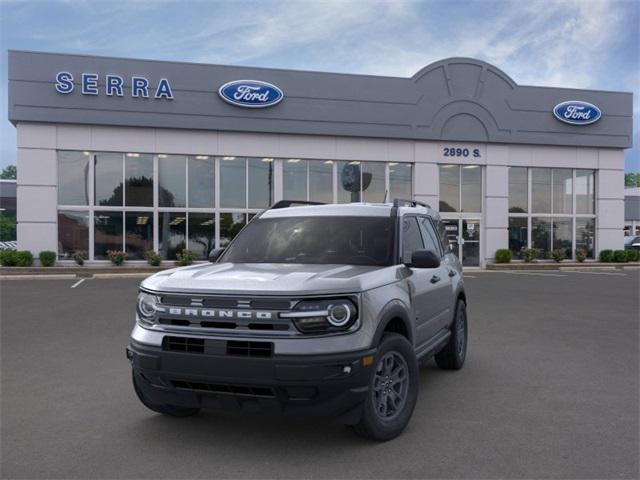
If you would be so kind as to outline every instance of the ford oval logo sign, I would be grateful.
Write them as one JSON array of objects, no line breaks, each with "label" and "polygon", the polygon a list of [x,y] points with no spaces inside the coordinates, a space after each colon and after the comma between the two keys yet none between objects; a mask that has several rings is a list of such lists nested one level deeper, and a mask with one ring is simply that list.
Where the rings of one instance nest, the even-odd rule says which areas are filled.
[{"label": "ford oval logo sign", "polygon": [[601,116],[601,112],[599,108],[592,104],[587,102],[573,100],[562,102],[554,107],[553,112],[557,119],[563,122],[574,125],[584,125],[591,124],[599,120]]},{"label": "ford oval logo sign", "polygon": [[284,95],[281,89],[272,84],[266,82],[254,80],[237,80],[226,83],[220,87],[218,93],[222,99],[231,104],[242,107],[255,108],[260,108],[269,107],[277,104],[283,99]]}]

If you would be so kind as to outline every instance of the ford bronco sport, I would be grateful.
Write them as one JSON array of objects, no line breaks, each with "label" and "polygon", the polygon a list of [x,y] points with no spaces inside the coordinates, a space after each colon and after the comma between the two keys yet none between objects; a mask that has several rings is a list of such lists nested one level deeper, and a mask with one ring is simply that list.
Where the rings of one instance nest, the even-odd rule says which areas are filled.
[{"label": "ford bronco sport", "polygon": [[460,262],[443,241],[443,228],[438,213],[420,202],[396,200],[391,204],[292,205],[311,202],[282,202],[254,217],[225,250],[213,250],[208,263],[162,271],[142,281],[137,302],[136,323],[126,352],[133,368],[133,384],[140,401],[151,410],[173,416],[192,416],[202,408],[328,416],[352,426],[357,434],[378,440],[388,440],[400,434],[409,421],[416,403],[419,387],[418,361],[433,358],[442,369],[461,369],[465,360],[467,341],[466,299]]}]

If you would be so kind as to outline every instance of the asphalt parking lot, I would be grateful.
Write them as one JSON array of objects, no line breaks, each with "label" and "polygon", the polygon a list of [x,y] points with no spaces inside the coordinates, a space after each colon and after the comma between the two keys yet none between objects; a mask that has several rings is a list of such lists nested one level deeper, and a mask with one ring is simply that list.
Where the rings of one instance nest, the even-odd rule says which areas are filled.
[{"label": "asphalt parking lot", "polygon": [[1,465],[3,478],[556,478],[638,478],[639,416],[639,272],[555,272],[533,273],[469,272],[467,282],[470,322],[470,346],[465,369],[455,373],[439,371],[432,362],[421,369],[421,390],[413,419],[402,437],[384,444],[362,440],[341,426],[320,420],[271,418],[204,413],[188,419],[167,418],[146,410],[137,400],[130,384],[130,371],[124,353],[132,320],[138,278],[89,279],[71,288],[78,280],[9,280],[1,282]]}]

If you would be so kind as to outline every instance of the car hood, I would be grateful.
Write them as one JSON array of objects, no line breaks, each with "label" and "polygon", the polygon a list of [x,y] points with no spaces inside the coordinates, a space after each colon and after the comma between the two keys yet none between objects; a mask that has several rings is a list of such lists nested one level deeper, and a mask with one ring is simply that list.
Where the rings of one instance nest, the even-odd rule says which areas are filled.
[{"label": "car hood", "polygon": [[249,264],[220,263],[222,264],[202,264],[159,272],[143,281],[140,287],[156,291],[194,293],[228,293],[238,295],[306,295],[361,292],[397,281],[399,272],[396,266],[387,267],[342,265],[282,264],[257,263]]}]

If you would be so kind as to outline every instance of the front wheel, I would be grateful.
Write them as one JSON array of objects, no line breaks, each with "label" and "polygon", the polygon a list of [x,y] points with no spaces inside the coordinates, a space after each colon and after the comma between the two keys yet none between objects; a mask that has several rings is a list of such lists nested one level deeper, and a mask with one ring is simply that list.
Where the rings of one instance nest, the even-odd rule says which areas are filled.
[{"label": "front wheel", "polygon": [[448,370],[456,370],[461,369],[464,364],[466,356],[468,334],[467,325],[466,303],[461,299],[457,301],[455,317],[451,327],[451,335],[448,342],[442,350],[435,355],[435,359],[436,363],[440,368]]},{"label": "front wheel", "polygon": [[370,380],[368,394],[365,400],[362,417],[359,423],[352,428],[355,432],[364,437],[379,441],[385,441],[395,438],[404,430],[410,419],[417,401],[418,389],[418,369],[416,357],[412,346],[405,337],[397,334],[386,334],[382,340],[376,358],[375,369]]},{"label": "front wheel", "polygon": [[174,417],[186,417],[194,415],[198,413],[200,409],[198,408],[191,408],[165,404],[159,404],[154,402],[147,397],[142,390],[139,385],[136,373],[132,371],[132,377],[134,389],[139,399],[146,407],[155,412]]}]

